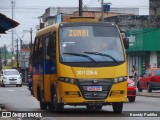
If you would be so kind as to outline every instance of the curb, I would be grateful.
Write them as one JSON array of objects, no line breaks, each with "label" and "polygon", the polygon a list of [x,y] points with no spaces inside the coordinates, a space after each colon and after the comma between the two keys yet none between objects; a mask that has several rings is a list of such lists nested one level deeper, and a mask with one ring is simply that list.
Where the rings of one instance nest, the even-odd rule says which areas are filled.
[{"label": "curb", "polygon": [[137,96],[152,97],[156,97],[159,98],[160,97],[160,93],[158,92],[153,92],[149,93],[145,92],[137,92]]}]

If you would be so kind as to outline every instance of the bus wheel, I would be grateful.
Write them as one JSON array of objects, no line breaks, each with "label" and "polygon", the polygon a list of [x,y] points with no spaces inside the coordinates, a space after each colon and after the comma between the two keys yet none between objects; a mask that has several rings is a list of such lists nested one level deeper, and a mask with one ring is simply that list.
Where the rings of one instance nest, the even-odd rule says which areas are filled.
[{"label": "bus wheel", "polygon": [[49,109],[55,112],[58,112],[63,111],[64,107],[65,106],[61,103],[58,103],[58,101],[57,94],[55,93],[53,93],[51,97],[52,97],[51,100],[51,104],[49,108],[51,108]]},{"label": "bus wheel", "polygon": [[122,102],[118,102],[116,103],[112,103],[113,111],[116,113],[121,113],[123,108],[123,103]]},{"label": "bus wheel", "polygon": [[41,110],[46,110],[47,108],[47,107],[46,103],[42,101],[42,98],[39,92],[39,101]]}]

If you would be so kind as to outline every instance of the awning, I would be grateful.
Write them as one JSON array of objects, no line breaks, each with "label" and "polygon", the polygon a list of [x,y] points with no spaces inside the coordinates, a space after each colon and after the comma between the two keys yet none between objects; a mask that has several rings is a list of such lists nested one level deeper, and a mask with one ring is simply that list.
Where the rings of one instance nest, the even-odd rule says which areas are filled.
[{"label": "awning", "polygon": [[4,32],[19,25],[19,23],[15,21],[0,13],[0,33],[6,33]]}]

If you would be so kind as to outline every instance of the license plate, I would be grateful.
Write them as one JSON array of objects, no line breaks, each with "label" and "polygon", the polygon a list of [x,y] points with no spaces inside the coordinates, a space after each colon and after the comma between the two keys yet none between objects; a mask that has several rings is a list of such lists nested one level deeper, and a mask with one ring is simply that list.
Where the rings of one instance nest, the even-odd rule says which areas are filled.
[{"label": "license plate", "polygon": [[102,91],[102,86],[87,86],[87,91]]},{"label": "license plate", "polygon": [[18,82],[8,82],[11,84],[16,84]]}]

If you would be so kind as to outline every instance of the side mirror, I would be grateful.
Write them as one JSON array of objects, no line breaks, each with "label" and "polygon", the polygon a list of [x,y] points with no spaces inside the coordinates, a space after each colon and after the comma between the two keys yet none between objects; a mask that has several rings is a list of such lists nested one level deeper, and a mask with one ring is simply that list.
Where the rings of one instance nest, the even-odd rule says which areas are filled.
[{"label": "side mirror", "polygon": [[123,40],[125,49],[128,49],[129,47],[129,39],[128,38],[124,38]]}]

